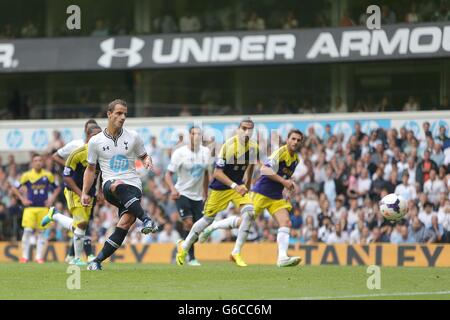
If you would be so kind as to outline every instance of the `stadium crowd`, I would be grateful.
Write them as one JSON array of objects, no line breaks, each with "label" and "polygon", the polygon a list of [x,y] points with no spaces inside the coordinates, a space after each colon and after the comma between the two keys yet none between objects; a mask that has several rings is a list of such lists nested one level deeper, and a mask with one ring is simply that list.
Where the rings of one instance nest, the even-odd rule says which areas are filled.
[{"label": "stadium crowd", "polygon": [[[164,8],[155,9],[151,10],[150,32],[139,32],[134,30],[133,15],[126,18],[122,15],[120,17],[104,15],[90,20],[81,30],[68,30],[64,21],[58,31],[54,32],[54,36],[102,36],[129,35],[145,33],[177,33],[200,32],[229,31],[252,31],[272,29],[318,28],[335,26],[346,27],[360,25],[365,25],[368,17],[366,13],[367,6],[371,4],[366,1],[355,1],[349,2],[348,7],[336,25],[332,24],[331,11],[332,4],[330,0],[325,0],[297,3],[293,2],[282,3],[271,0],[264,3],[250,1],[246,2],[215,1],[214,4],[210,3],[191,6],[181,14]],[[442,22],[450,21],[450,10],[447,0],[429,0],[427,1],[382,1],[379,5],[381,9],[381,23],[385,25],[399,23]],[[43,37],[48,27],[40,22],[46,19],[33,17],[23,20],[22,25],[14,25],[8,22],[0,26],[0,38],[28,38]]]},{"label": "stadium crowd", "polygon": [[[330,125],[325,126],[324,136],[320,138],[311,126],[305,134],[306,138],[300,152],[301,162],[293,176],[297,187],[293,200],[291,240],[292,248],[307,243],[359,243],[364,244],[376,242],[407,243],[431,243],[450,242],[450,139],[444,126],[440,126],[438,135],[432,136],[429,123],[425,122],[419,135],[415,136],[412,130],[378,129],[366,134],[361,131],[361,125],[356,121],[353,135],[346,137],[342,134],[333,136]],[[171,149],[164,149],[159,146],[156,137],[152,137],[147,151],[152,155],[155,167],[154,172],[139,170],[145,186],[143,206],[163,228],[159,233],[143,236],[139,231],[138,222],[127,238],[127,243],[174,243],[179,239],[182,226],[175,204],[169,197],[170,192],[163,179],[172,151],[184,143],[182,139]],[[0,159],[0,240],[19,240],[21,236],[21,216],[23,208],[20,202],[12,195],[10,187],[19,179],[22,172],[29,169],[27,165],[18,165],[10,154],[6,159]],[[90,226],[92,241],[101,243],[106,239],[117,221],[116,209],[106,202],[97,204]],[[406,219],[395,225],[384,220],[379,211],[378,202],[384,195],[394,192],[403,196],[408,202],[408,213]],[[267,212],[258,218],[251,230],[248,241],[275,242],[277,229],[274,221]],[[51,154],[64,143],[56,132],[53,140],[49,145],[44,166],[58,176],[62,169],[53,162]],[[49,241],[67,241],[71,236],[55,223],[46,232]],[[218,230],[213,233],[210,241],[217,242],[234,241],[238,230]],[[269,143],[259,136],[262,160],[272,151]],[[216,218],[220,219],[238,214],[237,210],[231,206]],[[62,192],[55,206],[68,214]],[[204,143],[214,151],[215,144],[213,140]]]}]

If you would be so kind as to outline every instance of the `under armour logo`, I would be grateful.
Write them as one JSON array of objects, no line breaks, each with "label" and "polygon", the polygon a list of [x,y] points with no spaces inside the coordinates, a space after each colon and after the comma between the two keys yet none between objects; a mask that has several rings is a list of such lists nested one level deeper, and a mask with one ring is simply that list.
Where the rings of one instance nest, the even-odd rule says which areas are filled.
[{"label": "under armour logo", "polygon": [[128,151],[128,142],[126,141],[124,141],[126,151],[127,149]]},{"label": "under armour logo", "polygon": [[110,150],[109,146],[105,146],[107,147],[103,147],[103,151]]},{"label": "under armour logo", "polygon": [[136,37],[131,37],[131,48],[114,48],[115,39],[113,38],[108,39],[101,42],[100,46],[104,54],[98,59],[97,63],[101,66],[106,68],[110,68],[112,63],[112,58],[115,57],[120,58],[124,57],[128,57],[127,67],[132,67],[137,65],[142,62],[142,56],[138,52],[144,47],[145,43],[143,40]]}]

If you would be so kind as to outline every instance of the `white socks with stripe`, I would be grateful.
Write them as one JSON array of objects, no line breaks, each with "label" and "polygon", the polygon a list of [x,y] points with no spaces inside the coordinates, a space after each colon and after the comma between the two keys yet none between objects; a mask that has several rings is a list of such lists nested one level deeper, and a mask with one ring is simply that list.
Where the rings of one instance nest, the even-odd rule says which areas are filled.
[{"label": "white socks with stripe", "polygon": [[74,250],[75,258],[81,258],[83,250],[83,244],[86,231],[77,227],[74,231],[74,238],[73,236],[74,242]]},{"label": "white socks with stripe", "polygon": [[33,234],[33,229],[29,228],[25,228],[23,232],[22,241],[22,257],[28,260],[30,260],[30,246],[31,238]]},{"label": "white socks with stripe", "polygon": [[240,254],[242,246],[246,242],[249,232],[252,220],[253,215],[254,217],[253,207],[249,207],[245,208],[244,206],[243,210],[241,222],[238,232],[237,238],[235,244],[232,254]]},{"label": "white socks with stripe", "polygon": [[278,229],[277,237],[278,249],[278,261],[283,260],[288,258],[287,252],[289,244],[290,230],[290,228],[286,227],[282,227]]},{"label": "white socks with stripe", "polygon": [[44,232],[40,231],[38,234],[36,248],[36,260],[43,259],[45,247],[46,247],[46,239],[44,235]]},{"label": "white socks with stripe", "polygon": [[60,213],[54,213],[53,216],[53,220],[61,224],[65,229],[72,230],[73,219]]},{"label": "white socks with stripe", "polygon": [[232,229],[237,228],[239,219],[239,216],[231,216],[222,220],[216,221],[215,221],[212,223],[210,228],[213,230],[220,229]]},{"label": "white socks with stripe", "polygon": [[211,218],[203,217],[197,221],[192,227],[188,235],[182,245],[183,249],[187,251],[190,249],[193,244],[197,241],[199,236],[202,231],[208,227],[212,223],[214,218]]}]

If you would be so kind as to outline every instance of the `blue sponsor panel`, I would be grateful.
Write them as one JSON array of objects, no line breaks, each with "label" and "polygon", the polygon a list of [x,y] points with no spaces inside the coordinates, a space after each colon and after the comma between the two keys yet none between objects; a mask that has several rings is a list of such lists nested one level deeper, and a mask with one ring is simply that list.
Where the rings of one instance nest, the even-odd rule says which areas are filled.
[{"label": "blue sponsor panel", "polygon": [[63,140],[66,144],[73,140],[73,133],[71,129],[66,128],[62,130],[61,131],[61,136]]},{"label": "blue sponsor panel", "polygon": [[23,133],[18,129],[14,129],[9,131],[6,137],[6,145],[11,149],[17,149],[21,147],[23,143]]},{"label": "blue sponsor panel", "polygon": [[48,135],[46,131],[47,130],[41,129],[37,130],[35,130],[32,135],[32,144],[34,148],[39,149],[44,149],[48,144]]}]

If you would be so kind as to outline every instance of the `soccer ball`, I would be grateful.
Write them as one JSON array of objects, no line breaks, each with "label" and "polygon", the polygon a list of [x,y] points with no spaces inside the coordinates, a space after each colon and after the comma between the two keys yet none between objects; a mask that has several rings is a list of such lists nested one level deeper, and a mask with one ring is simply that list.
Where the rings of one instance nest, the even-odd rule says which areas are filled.
[{"label": "soccer ball", "polygon": [[385,219],[393,222],[398,221],[406,215],[407,211],[407,203],[405,199],[401,196],[392,193],[387,195],[381,199],[379,205],[381,213]]}]

